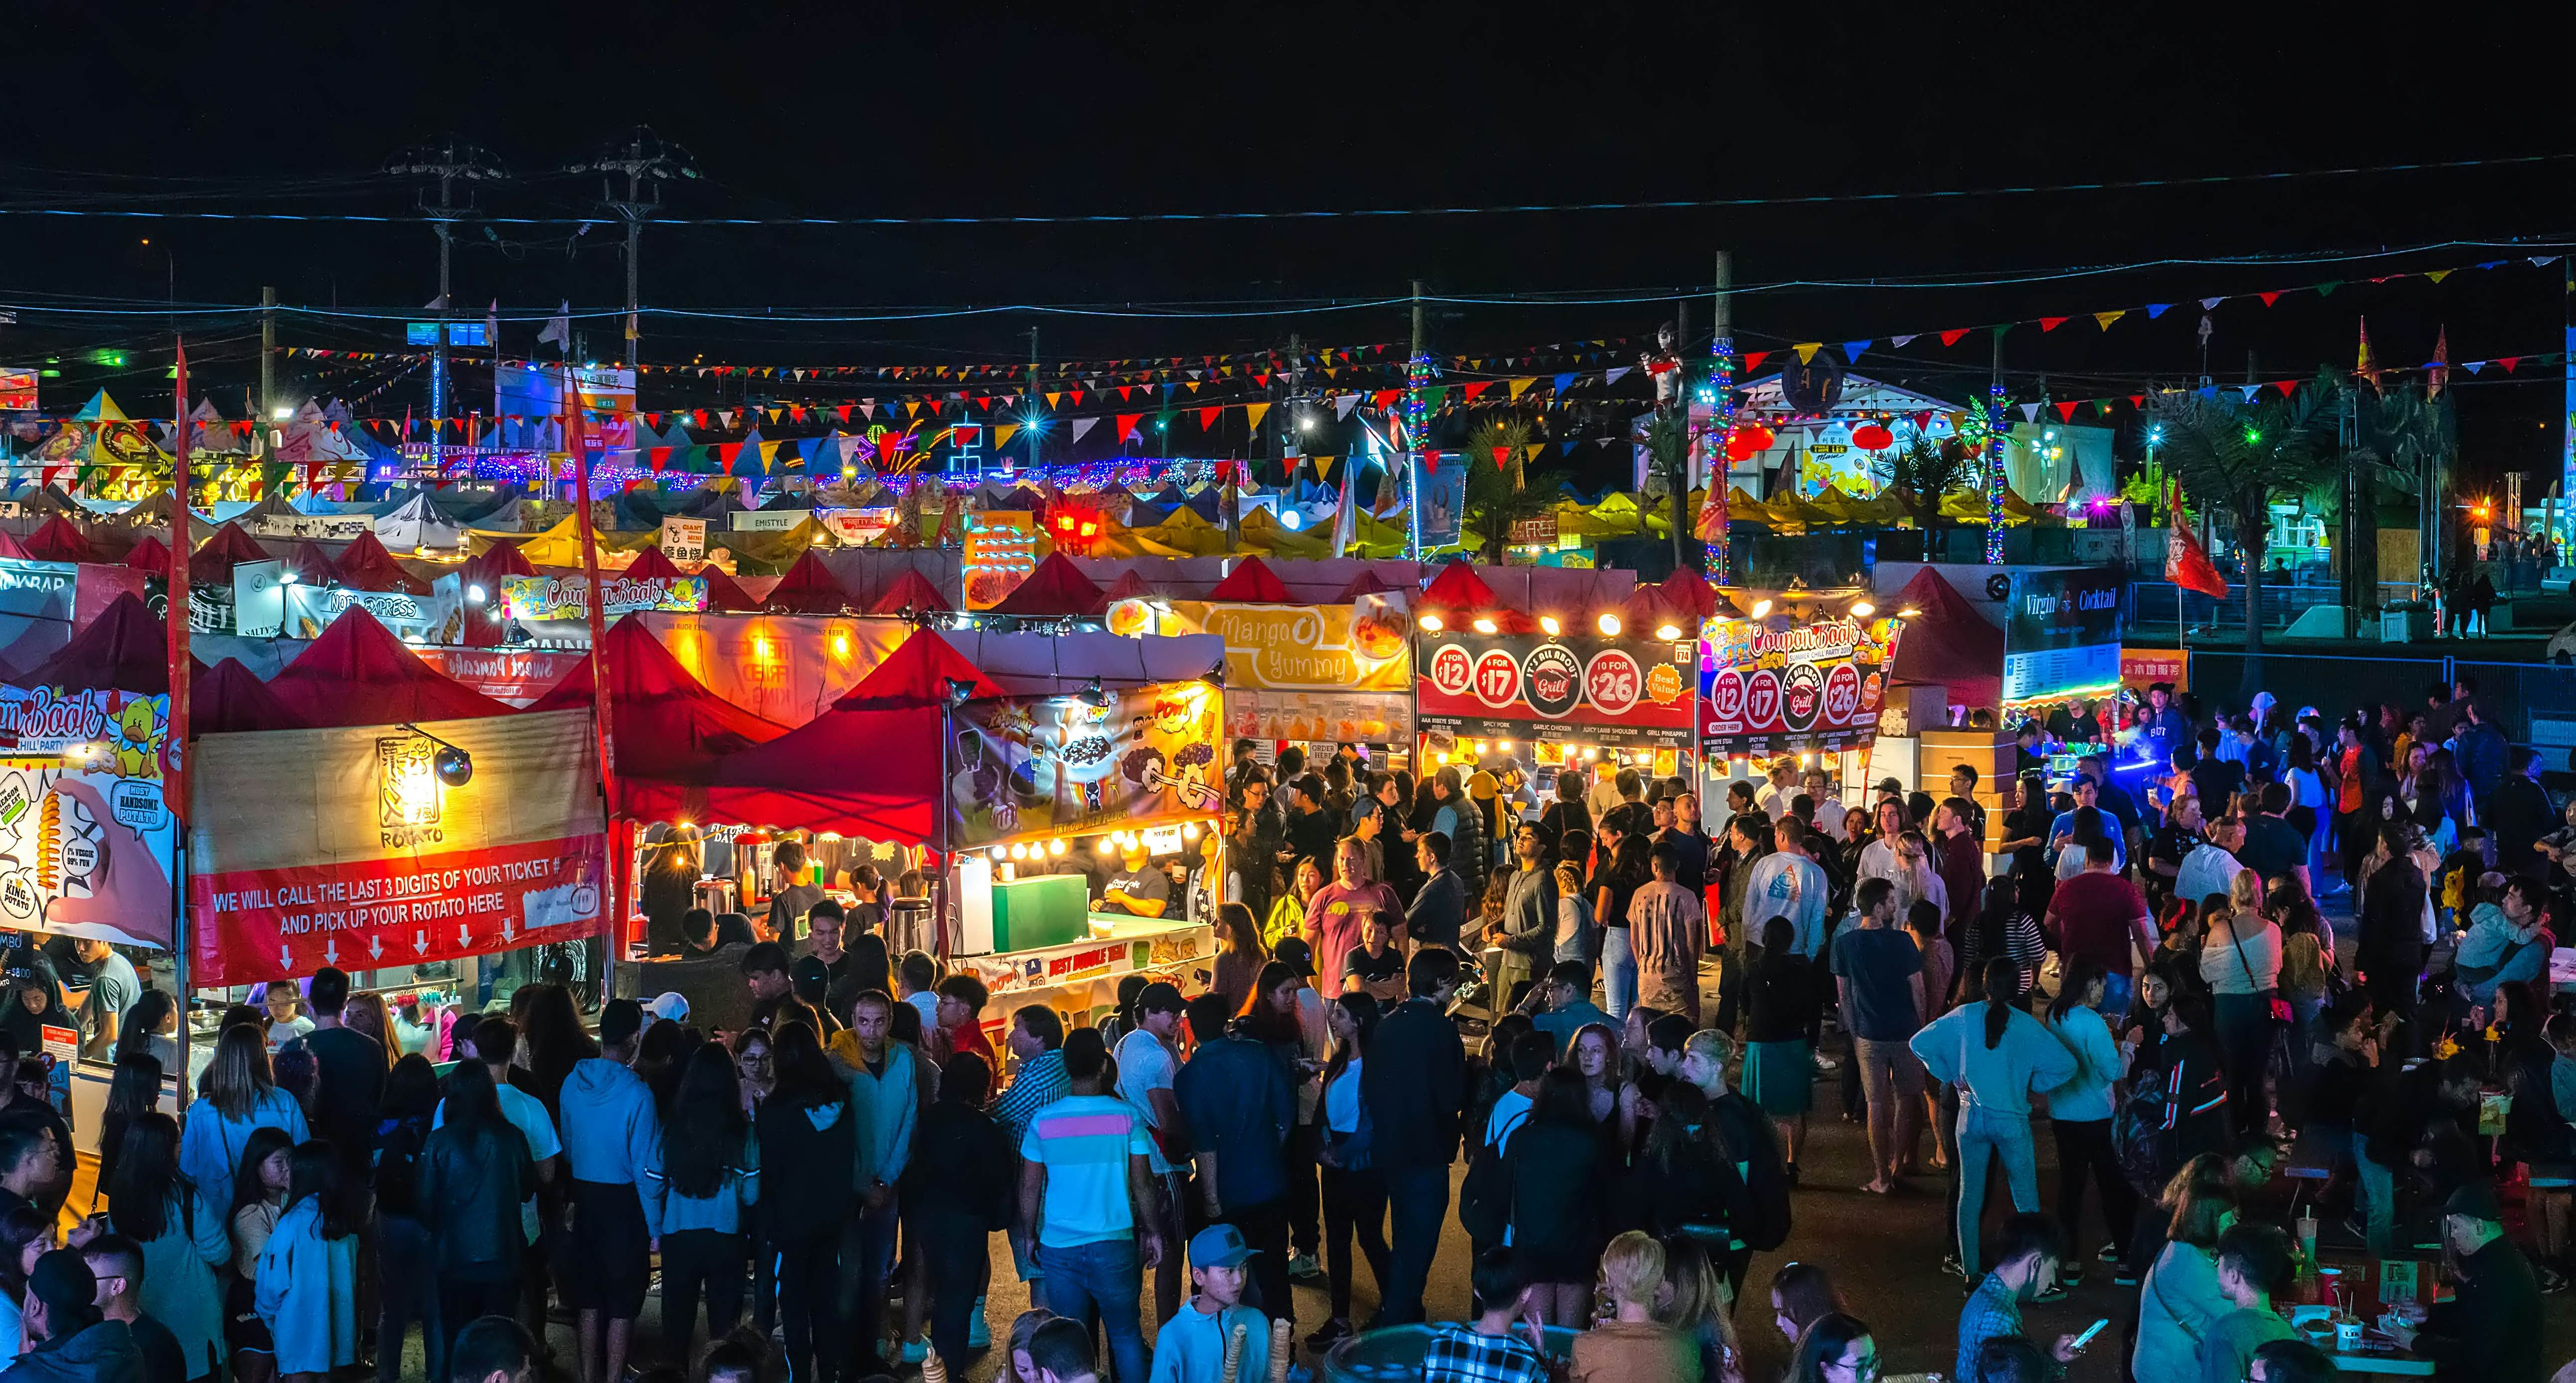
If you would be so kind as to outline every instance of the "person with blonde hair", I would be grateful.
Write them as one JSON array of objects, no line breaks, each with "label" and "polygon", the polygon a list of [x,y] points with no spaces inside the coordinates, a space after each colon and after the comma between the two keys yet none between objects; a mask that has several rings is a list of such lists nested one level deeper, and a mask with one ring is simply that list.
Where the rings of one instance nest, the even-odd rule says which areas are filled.
[{"label": "person with blonde hair", "polygon": [[2263,911],[2260,876],[2241,867],[2230,878],[2224,909],[2209,913],[2197,957],[2198,971],[2211,992],[2215,1033],[2227,1079],[2227,1092],[2237,1132],[2255,1136],[2265,1131],[2269,1108],[2265,1090],[2265,1073],[2275,1033],[2274,1006],[2279,1000],[2279,979],[2285,947],[2281,928]]},{"label": "person with blonde hair", "polygon": [[1686,1237],[1677,1237],[1666,1244],[1666,1289],[1654,1317],[1690,1338],[1699,1351],[1702,1377],[1708,1383],[1745,1383],[1743,1351],[1731,1319],[1736,1297],[1702,1245]]},{"label": "person with blonde hair", "polygon": [[254,1128],[269,1127],[284,1131],[296,1145],[311,1138],[306,1116],[294,1097],[276,1087],[263,1034],[257,1027],[245,1024],[226,1029],[218,1038],[208,1070],[204,1100],[188,1111],[179,1154],[180,1170],[195,1184],[205,1204],[230,1207],[240,1151]]},{"label": "person with blonde hair", "polygon": [[1667,1258],[1664,1246],[1650,1235],[1632,1229],[1613,1238],[1601,1256],[1601,1282],[1613,1315],[1573,1341],[1571,1383],[1624,1383],[1639,1379],[1671,1380],[1675,1383],[1699,1383],[1703,1377],[1698,1342],[1655,1318],[1654,1312],[1665,1285]]}]

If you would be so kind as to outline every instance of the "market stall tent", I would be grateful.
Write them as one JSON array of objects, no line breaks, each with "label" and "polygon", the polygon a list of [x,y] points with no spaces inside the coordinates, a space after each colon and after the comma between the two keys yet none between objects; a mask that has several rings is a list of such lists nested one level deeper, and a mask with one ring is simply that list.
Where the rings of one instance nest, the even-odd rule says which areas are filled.
[{"label": "market stall tent", "polygon": [[[900,674],[905,694],[858,699],[866,681],[810,723],[769,742],[718,761],[711,770],[712,785],[689,797],[713,820],[827,831],[904,844],[935,844],[943,786],[946,713],[940,701],[945,686],[933,680],[934,694],[925,700],[910,683],[946,664],[936,648],[912,655],[915,670]],[[941,642],[926,629],[907,642]],[[989,687],[971,665],[958,659],[965,673]]]},{"label": "market stall tent", "polygon": [[1052,554],[988,613],[1033,618],[1098,618],[1107,605],[1105,592],[1081,573],[1071,560],[1060,553]]},{"label": "market stall tent", "polygon": [[369,592],[397,592],[424,596],[430,594],[430,584],[409,572],[399,564],[372,531],[366,531],[351,540],[334,565],[341,583],[350,589]]},{"label": "market stall tent", "polygon": [[20,686],[57,688],[65,691],[115,690],[144,695],[164,694],[169,690],[169,648],[165,626],[138,597],[124,593],[43,662],[12,680]]},{"label": "market stall tent", "polygon": [[949,611],[952,603],[919,570],[907,568],[888,587],[869,604],[867,613],[882,616],[916,615]]},{"label": "market stall tent", "polygon": [[66,515],[57,513],[27,539],[23,546],[28,557],[35,560],[80,563],[100,560],[94,547]]},{"label": "market stall tent", "polygon": [[845,613],[855,602],[810,548],[797,559],[761,602],[762,608],[777,613],[830,615]]},{"label": "market stall tent", "polygon": [[1294,603],[1289,590],[1269,564],[1257,556],[1247,556],[1207,594],[1208,600],[1279,604]]},{"label": "market stall tent", "polygon": [[514,708],[462,685],[435,670],[359,605],[343,611],[304,652],[284,668],[270,684],[279,701],[313,728],[513,715]]},{"label": "market stall tent", "polygon": [[1911,579],[1894,602],[1895,608],[1917,611],[1907,618],[1890,679],[1895,685],[1939,685],[1947,688],[1946,700],[1953,705],[1994,707],[2000,698],[2004,653],[2004,631],[1977,611],[1939,572],[1927,566]]},{"label": "market stall tent", "polygon": [[285,705],[256,674],[235,658],[227,657],[195,675],[190,690],[189,721],[190,735],[305,728],[303,719]]},{"label": "market stall tent", "polygon": [[269,553],[234,522],[227,522],[217,527],[211,536],[189,556],[189,575],[192,582],[229,583],[234,569],[239,563],[269,560]]},{"label": "market stall tent", "polygon": [[787,735],[789,728],[758,717],[707,690],[638,619],[622,618],[609,629],[597,659],[582,659],[556,684],[527,708],[530,712],[595,706],[594,662],[607,665],[610,690],[608,712],[617,800],[613,815],[654,820],[671,815],[681,804],[680,785],[705,782],[719,759]]},{"label": "market stall tent", "polygon": [[146,533],[126,554],[124,564],[148,574],[165,577],[169,574],[171,557],[169,549],[156,538]]}]

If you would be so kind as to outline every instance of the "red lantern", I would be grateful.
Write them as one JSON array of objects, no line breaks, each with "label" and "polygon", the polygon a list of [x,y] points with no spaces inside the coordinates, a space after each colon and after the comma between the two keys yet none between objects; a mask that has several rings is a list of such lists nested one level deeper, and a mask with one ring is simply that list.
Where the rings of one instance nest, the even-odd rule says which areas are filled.
[{"label": "red lantern", "polygon": [[1894,439],[1889,429],[1877,422],[1868,422],[1855,429],[1852,435],[1852,445],[1867,451],[1874,451],[1891,447]]},{"label": "red lantern", "polygon": [[1729,435],[1726,447],[1726,454],[1730,461],[1739,462],[1749,460],[1769,449],[1777,438],[1771,430],[1757,423],[1748,423],[1737,427]]}]

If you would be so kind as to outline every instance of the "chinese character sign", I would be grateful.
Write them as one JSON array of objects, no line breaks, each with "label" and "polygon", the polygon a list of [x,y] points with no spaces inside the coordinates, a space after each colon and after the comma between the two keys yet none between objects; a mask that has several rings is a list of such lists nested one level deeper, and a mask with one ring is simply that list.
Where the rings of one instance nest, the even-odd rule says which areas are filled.
[{"label": "chinese character sign", "polygon": [[1865,620],[1842,618],[1777,628],[1755,620],[1709,620],[1706,625],[1701,683],[1700,747],[1713,758],[1802,750],[1833,750],[1863,745],[1873,737],[1902,623],[1892,618]]}]

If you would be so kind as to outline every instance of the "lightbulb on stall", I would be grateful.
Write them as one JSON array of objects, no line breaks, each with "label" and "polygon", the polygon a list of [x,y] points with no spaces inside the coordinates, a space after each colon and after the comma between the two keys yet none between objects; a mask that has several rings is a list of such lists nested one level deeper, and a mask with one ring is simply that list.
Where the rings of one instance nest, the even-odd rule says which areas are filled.
[{"label": "lightbulb on stall", "polygon": [[1067,844],[1065,840],[1059,838],[1050,842],[1049,850],[1052,855],[1061,857],[1067,853]]}]

